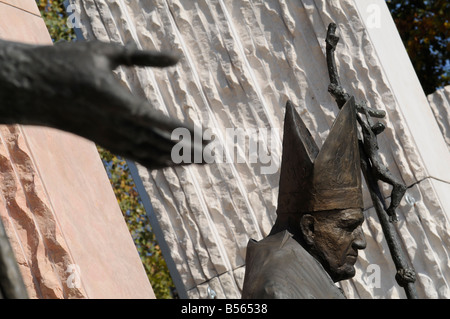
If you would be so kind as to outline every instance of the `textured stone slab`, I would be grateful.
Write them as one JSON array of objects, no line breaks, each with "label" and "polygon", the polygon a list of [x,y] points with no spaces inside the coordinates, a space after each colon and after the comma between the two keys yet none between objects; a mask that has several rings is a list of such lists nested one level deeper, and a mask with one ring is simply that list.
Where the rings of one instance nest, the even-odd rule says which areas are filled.
[{"label": "textured stone slab", "polygon": [[80,278],[88,298],[149,298],[154,297],[152,290],[123,217],[94,143],[74,135],[51,129],[27,126],[23,128],[27,143],[45,187],[46,192],[54,212],[55,223],[59,224],[68,247],[68,251],[73,259],[72,263],[78,266],[80,270]]},{"label": "textured stone slab", "polygon": [[[448,200],[448,196],[442,196],[450,192],[450,185],[431,178],[427,178],[408,189],[399,209],[399,221],[396,226],[404,248],[416,272],[417,279],[416,286],[420,298],[438,298],[445,299],[449,298],[450,290],[447,279],[450,275],[449,259],[450,255],[450,241],[449,228],[450,206],[445,203],[441,203],[441,199]],[[396,271],[391,259],[388,247],[374,209],[365,212],[366,220],[363,227],[367,242],[367,248],[362,251],[358,259],[356,276],[351,280],[343,282],[342,286],[349,297],[361,298],[405,298],[404,290],[395,283],[394,278]],[[374,286],[371,275],[376,267],[380,277],[380,286]]]},{"label": "textured stone slab", "polygon": [[81,286],[70,290],[66,283],[70,274],[65,272],[67,265],[75,264],[70,254],[69,249],[59,226],[56,220],[42,181],[37,172],[33,162],[31,153],[28,147],[20,126],[1,126],[0,133],[2,142],[0,150],[2,208],[1,215],[14,250],[27,287],[31,298],[47,298],[82,297],[87,296]]},{"label": "textured stone slab", "polygon": [[195,287],[187,292],[189,297],[193,299],[239,299],[240,297],[239,289],[235,286],[237,280],[239,287],[242,287],[245,273],[245,267],[241,267],[236,269],[230,273],[228,272],[216,277],[211,278],[206,282],[200,284]]},{"label": "textured stone slab", "polygon": [[[450,160],[450,156],[435,120],[419,81],[416,75],[400,37],[386,5],[384,0],[372,0],[370,1],[353,1],[360,14],[362,20],[365,24],[368,36],[373,45],[374,51],[380,62],[381,70],[386,78],[395,97],[396,103],[389,103],[385,107],[389,109],[395,105],[400,119],[388,119],[400,129],[402,128],[401,123],[407,123],[409,133],[402,142],[404,148],[409,147],[412,142],[422,162],[421,167],[415,170],[417,180],[430,176],[450,183],[450,171],[448,164]],[[379,14],[379,26],[372,23],[370,16],[376,13],[376,7]],[[387,30],[392,30],[388,37]]]},{"label": "textured stone slab", "polygon": [[434,93],[427,96],[429,102],[434,115],[447,145],[450,150],[450,86],[447,86],[438,90]]},{"label": "textured stone slab", "polygon": [[[178,119],[211,128],[220,142],[226,143],[226,128],[258,129],[263,128],[275,131],[274,137],[269,140],[275,169],[279,167],[285,102],[289,99],[295,104],[317,144],[321,146],[338,111],[335,102],[327,92],[328,76],[325,59],[325,44],[326,28],[330,22],[336,22],[341,40],[337,50],[337,66],[344,86],[357,100],[364,99],[373,107],[387,111],[385,132],[378,138],[383,159],[393,173],[398,176],[412,189],[419,187],[418,193],[424,205],[416,205],[412,213],[406,213],[398,228],[412,262],[418,264],[420,297],[446,296],[448,287],[441,278],[449,275],[444,271],[439,274],[423,264],[442,265],[444,258],[431,252],[435,245],[447,245],[448,228],[444,227],[435,233],[437,225],[448,223],[449,202],[439,199],[449,181],[449,154],[384,2],[335,1],[315,0],[289,1],[276,0],[264,1],[239,0],[221,1],[151,1],[143,2],[99,0],[75,1],[76,6],[81,18],[83,36],[87,39],[96,39],[121,43],[131,42],[144,49],[167,50],[182,57],[177,66],[165,70],[143,69],[118,69],[117,76],[136,94],[146,96],[155,108]],[[261,174],[262,162],[252,163],[247,155],[243,163],[232,162],[150,171],[138,164],[135,178],[143,185],[148,211],[162,235],[160,239],[168,247],[166,254],[181,278],[178,290],[193,298],[207,298],[207,287],[212,285],[220,298],[239,295],[243,283],[235,270],[245,268],[245,250],[249,238],[259,239],[268,234],[274,221],[277,201],[279,173]],[[358,276],[343,285],[348,296],[366,298],[404,297],[404,292],[396,284],[393,278],[395,271],[368,195],[365,191],[365,205],[368,216],[365,232],[370,244],[358,265]],[[383,274],[381,289],[368,289],[363,277],[369,264],[379,264]],[[367,10],[370,3],[377,5],[382,23],[377,30],[368,30],[370,14]],[[426,216],[427,222],[419,223],[413,220],[415,215]],[[443,180],[440,188],[424,186],[434,184],[437,179]],[[389,195],[390,187],[382,184],[384,194]],[[241,144],[237,149],[244,155],[247,149]],[[405,85],[400,84],[403,76],[409,78]],[[431,244],[427,244],[429,234],[434,234]],[[231,157],[237,150],[227,149]]]}]

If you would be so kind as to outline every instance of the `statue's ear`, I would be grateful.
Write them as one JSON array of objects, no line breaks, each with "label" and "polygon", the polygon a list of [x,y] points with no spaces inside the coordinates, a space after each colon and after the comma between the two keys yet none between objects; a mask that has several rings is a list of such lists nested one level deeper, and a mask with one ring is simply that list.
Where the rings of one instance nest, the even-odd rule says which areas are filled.
[{"label": "statue's ear", "polygon": [[300,229],[301,229],[304,240],[307,245],[313,245],[314,241],[314,229],[315,217],[310,214],[303,214],[300,219]]}]

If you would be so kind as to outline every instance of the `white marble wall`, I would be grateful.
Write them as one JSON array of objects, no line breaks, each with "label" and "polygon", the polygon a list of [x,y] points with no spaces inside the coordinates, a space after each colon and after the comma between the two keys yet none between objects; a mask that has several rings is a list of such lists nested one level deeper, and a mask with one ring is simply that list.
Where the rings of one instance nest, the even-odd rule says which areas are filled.
[{"label": "white marble wall", "polygon": [[450,86],[447,86],[438,90],[432,94],[428,95],[427,97],[434,115],[435,116],[446,143],[450,150]]},{"label": "white marble wall", "polygon": [[[410,187],[400,207],[397,228],[409,257],[417,271],[417,290],[421,298],[450,298],[449,235],[450,200],[444,197],[450,187],[449,153],[423,92],[411,66],[384,1],[268,0],[212,0],[208,1],[158,0],[141,1],[123,0],[71,0],[80,16],[82,37],[122,43],[132,42],[144,49],[168,50],[181,56],[177,66],[162,70],[146,69],[119,69],[118,76],[136,94],[146,96],[155,108],[173,117],[212,129],[221,141],[225,141],[227,128],[267,128],[279,133],[271,140],[273,164],[279,165],[285,102],[289,99],[294,103],[318,145],[322,144],[338,111],[336,104],[327,92],[328,80],[325,58],[325,42],[326,28],[330,22],[336,22],[341,40],[337,50],[337,62],[344,88],[358,99],[366,99],[373,108],[387,110],[386,130],[379,138],[381,155],[392,171]],[[273,174],[261,174],[262,163],[253,163],[248,159],[243,163],[217,163],[149,171],[140,165],[132,166],[141,193],[182,296],[194,298],[208,298],[208,288],[215,290],[218,298],[239,298],[244,275],[246,245],[249,238],[261,239],[268,234],[274,221],[277,202],[279,171]],[[341,284],[349,298],[405,298],[405,293],[394,281],[395,269],[369,196],[365,192],[366,220],[364,225],[368,246],[359,259],[355,278]],[[381,287],[372,287],[366,283],[367,269],[373,263],[380,267]],[[387,195],[390,187],[383,186]]]}]

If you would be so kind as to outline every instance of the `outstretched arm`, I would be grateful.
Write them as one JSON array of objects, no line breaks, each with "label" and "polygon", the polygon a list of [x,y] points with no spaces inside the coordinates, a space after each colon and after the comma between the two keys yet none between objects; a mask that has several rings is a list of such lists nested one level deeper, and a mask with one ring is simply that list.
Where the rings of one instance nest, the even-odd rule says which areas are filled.
[{"label": "outstretched arm", "polygon": [[203,149],[202,137],[193,139],[194,131],[193,126],[168,117],[153,108],[145,98],[134,95],[116,79],[112,71],[120,65],[154,67],[167,67],[176,64],[178,59],[173,54],[141,50],[116,44],[99,42],[64,42],[49,46],[36,46],[0,40],[0,118],[0,123],[9,124],[25,124],[49,126],[74,133],[89,139],[103,146],[112,152],[136,161],[150,168],[158,168],[176,165],[171,158],[172,147],[179,141],[171,141],[171,134],[174,129],[182,127],[188,129],[191,134],[191,151]]}]

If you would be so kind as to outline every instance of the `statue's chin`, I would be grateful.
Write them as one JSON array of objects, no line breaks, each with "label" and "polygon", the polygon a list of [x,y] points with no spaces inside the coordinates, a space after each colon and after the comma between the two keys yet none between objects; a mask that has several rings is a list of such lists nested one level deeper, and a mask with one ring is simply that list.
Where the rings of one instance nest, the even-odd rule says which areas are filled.
[{"label": "statue's chin", "polygon": [[334,271],[330,271],[329,273],[334,282],[336,282],[349,279],[355,276],[356,271],[353,265],[347,264]]}]

